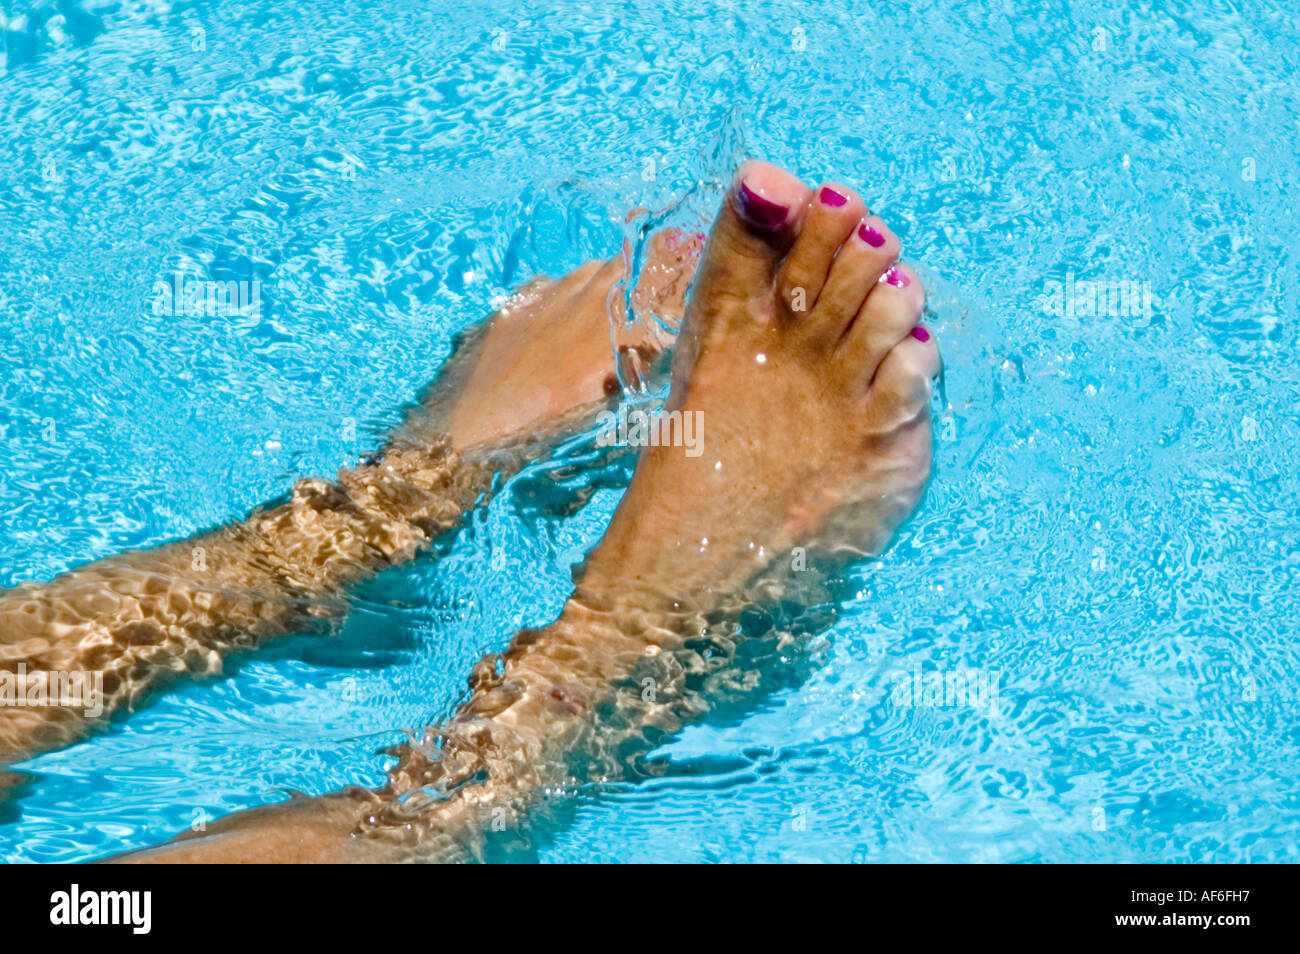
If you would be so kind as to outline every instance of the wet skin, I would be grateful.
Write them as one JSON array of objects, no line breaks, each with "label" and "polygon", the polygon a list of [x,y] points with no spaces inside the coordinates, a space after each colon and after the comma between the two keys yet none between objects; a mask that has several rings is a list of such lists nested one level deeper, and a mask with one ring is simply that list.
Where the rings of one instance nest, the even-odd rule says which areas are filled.
[{"label": "wet skin", "polygon": [[685,293],[699,256],[703,238],[669,229],[650,238],[634,293],[635,323],[626,322],[618,286],[629,273],[628,252],[605,262],[591,262],[558,280],[537,279],[470,335],[382,451],[369,463],[342,471],[335,480],[302,480],[287,502],[255,511],[248,519],[183,541],[101,560],[41,584],[25,584],[0,595],[0,673],[76,673],[102,677],[102,713],[77,706],[0,706],[0,766],[75,740],[113,713],[178,673],[216,673],[229,651],[252,647],[274,636],[335,626],[348,610],[347,586],[412,557],[459,520],[489,489],[493,481],[614,401],[618,389],[615,354],[648,357],[669,343],[668,328],[681,320]]},{"label": "wet skin", "polygon": [[[796,592],[794,548],[838,559],[880,551],[922,496],[931,463],[930,386],[940,366],[936,342],[919,323],[925,296],[915,272],[898,262],[899,241],[851,188],[832,182],[814,191],[774,166],[750,162],[739,170],[707,241],[674,359],[670,409],[701,413],[705,422],[703,454],[689,457],[680,446],[646,447],[603,540],[590,554],[572,597],[552,625],[518,633],[504,654],[485,658],[471,673],[472,695],[448,722],[401,749],[384,788],[356,789],[242,812],[165,845],[120,860],[229,862],[456,861],[481,856],[489,831],[520,828],[544,806],[545,794],[593,778],[621,778],[640,754],[711,707],[709,684],[725,684],[738,658],[714,650],[744,639],[734,617],[754,600]],[[707,634],[721,625],[731,641],[705,644]]]}]

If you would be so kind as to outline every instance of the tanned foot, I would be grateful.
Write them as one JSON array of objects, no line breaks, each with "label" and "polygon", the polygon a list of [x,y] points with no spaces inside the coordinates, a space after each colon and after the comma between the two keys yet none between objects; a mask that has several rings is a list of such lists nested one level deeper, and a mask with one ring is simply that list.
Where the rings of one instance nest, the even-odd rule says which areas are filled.
[{"label": "tanned foot", "polygon": [[710,595],[733,591],[797,546],[861,554],[879,552],[918,503],[931,463],[930,387],[940,365],[936,343],[920,324],[925,294],[915,271],[899,262],[900,242],[880,218],[870,215],[855,190],[830,182],[813,191],[788,173],[756,161],[742,167],[709,238],[696,279],[675,361],[670,408],[700,415],[704,450],[695,458],[672,446],[648,447],[581,588],[599,597],[633,588],[645,599],[707,605]]},{"label": "tanned foot", "polygon": [[[125,858],[130,861],[230,861],[457,860],[481,855],[488,831],[520,826],[548,800],[539,793],[570,787],[578,765],[591,778],[611,778],[711,706],[710,685],[744,690],[746,655],[733,648],[751,636],[718,616],[756,581],[766,581],[793,547],[878,553],[920,499],[930,469],[929,383],[940,367],[935,342],[919,324],[925,298],[915,272],[897,262],[899,241],[851,189],[834,183],[813,192],[786,172],[754,162],[741,168],[703,252],[674,363],[670,410],[703,415],[701,455],[679,446],[648,446],[602,543],[592,553],[574,597],[551,626],[518,634],[505,654],[484,658],[471,674],[472,695],[449,721],[399,750],[385,786],[272,806],[227,818],[207,832]],[[698,638],[715,625],[724,627],[719,640]]]},{"label": "tanned foot", "polygon": [[701,239],[672,230],[651,237],[633,298],[637,322],[624,321],[620,283],[628,273],[627,256],[588,264],[556,281],[537,280],[470,336],[392,441],[370,462],[340,471],[337,480],[299,480],[289,500],[254,512],[245,521],[155,549],[119,555],[65,574],[48,584],[30,584],[0,594],[0,673],[71,673],[101,682],[100,705],[0,707],[0,763],[75,740],[101,717],[123,707],[149,688],[181,671],[213,672],[229,650],[250,647],[275,636],[330,626],[348,610],[347,586],[413,556],[457,523],[497,476],[519,464],[544,442],[618,392],[614,353],[648,356],[662,348],[682,313],[684,295],[702,246]]},{"label": "tanned foot", "polygon": [[621,284],[629,273],[628,252],[609,260],[590,262],[557,280],[537,279],[515,294],[480,330],[472,334],[444,373],[428,402],[435,412],[433,428],[445,431],[458,451],[500,446],[522,438],[553,434],[574,414],[606,401],[619,391],[619,372],[613,355],[621,355],[624,376],[645,371],[652,359],[672,341],[666,328],[681,324],[685,296],[703,245],[703,236],[670,229],[651,236],[633,295],[634,323],[627,323]]}]

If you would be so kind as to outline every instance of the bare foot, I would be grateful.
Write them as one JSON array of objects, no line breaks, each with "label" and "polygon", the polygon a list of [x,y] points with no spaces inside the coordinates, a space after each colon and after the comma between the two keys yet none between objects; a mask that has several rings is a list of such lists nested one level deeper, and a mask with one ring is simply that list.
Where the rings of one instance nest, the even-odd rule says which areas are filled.
[{"label": "bare foot", "polygon": [[707,605],[711,594],[732,592],[797,546],[861,554],[879,552],[918,502],[930,472],[930,382],[940,366],[936,343],[920,324],[925,294],[915,272],[898,262],[899,241],[852,189],[832,182],[813,192],[793,176],[765,163],[751,162],[741,168],[703,254],[675,361],[670,408],[698,415],[703,451],[694,457],[675,446],[647,447],[602,545],[593,553],[580,592],[603,602],[633,586],[642,602]]},{"label": "bare foot", "polygon": [[300,480],[288,501],[254,512],[247,520],[159,548],[120,555],[73,571],[47,584],[31,584],[0,594],[0,673],[71,673],[88,680],[94,696],[84,705],[0,707],[0,760],[10,760],[69,741],[158,682],[185,670],[210,673],[219,667],[223,653],[283,634],[329,627],[347,611],[346,586],[420,552],[438,534],[454,526],[499,473],[521,462],[535,446],[616,393],[615,347],[646,356],[662,348],[669,334],[648,318],[652,314],[673,326],[682,313],[684,295],[702,246],[700,239],[672,230],[652,237],[633,300],[641,321],[609,323],[610,308],[620,318],[622,299],[611,293],[627,271],[624,257],[589,263],[557,281],[537,281],[472,336],[447,365],[434,388],[376,460],[339,472],[338,481]]},{"label": "bare foot", "polygon": [[647,447],[603,542],[593,552],[575,596],[551,626],[518,634],[505,654],[484,658],[471,674],[472,695],[450,721],[400,750],[385,787],[375,791],[354,790],[235,815],[206,832],[121,860],[156,861],[461,859],[481,851],[485,830],[517,826],[545,800],[538,793],[567,787],[577,766],[594,777],[615,777],[635,758],[710,706],[706,676],[744,665],[725,649],[744,635],[733,627],[724,641],[699,640],[698,611],[723,607],[796,545],[862,553],[881,549],[920,499],[930,467],[929,382],[940,366],[935,343],[919,325],[924,295],[914,272],[895,263],[900,243],[851,189],[834,184],[814,192],[772,165],[749,163],[740,170],[702,256],[675,362],[671,410],[704,414],[702,455],[674,446]]},{"label": "bare foot", "polygon": [[[592,261],[557,280],[537,279],[513,296],[481,330],[472,331],[425,402],[433,414],[432,421],[421,417],[413,426],[447,432],[458,451],[489,448],[521,438],[554,433],[573,415],[606,401],[620,389],[614,353],[622,354],[625,373],[636,371],[671,343],[671,336],[654,318],[676,328],[682,321],[685,295],[703,245],[703,237],[671,229],[652,235],[634,293],[635,324],[627,324],[620,283],[628,273],[627,252],[605,262]],[[609,318],[611,310],[616,320],[612,330]]]}]

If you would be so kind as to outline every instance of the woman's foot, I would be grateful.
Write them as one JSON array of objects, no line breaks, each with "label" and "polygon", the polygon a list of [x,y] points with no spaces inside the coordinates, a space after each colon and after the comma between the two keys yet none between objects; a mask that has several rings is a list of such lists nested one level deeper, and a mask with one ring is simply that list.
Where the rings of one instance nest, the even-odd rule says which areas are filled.
[{"label": "woman's foot", "polygon": [[753,161],[740,169],[702,255],[675,360],[670,410],[694,415],[703,450],[693,457],[678,446],[647,447],[602,545],[593,553],[580,590],[601,602],[632,587],[645,599],[700,605],[712,593],[732,592],[795,547],[878,553],[919,502],[931,465],[930,386],[940,367],[936,343],[920,324],[925,294],[914,270],[897,263],[899,240],[852,189],[832,182],[812,191],[787,172]]},{"label": "woman's foot", "polygon": [[[0,760],[14,759],[70,741],[154,684],[185,669],[208,673],[219,666],[223,653],[275,636],[330,624],[349,608],[345,587],[388,566],[410,559],[439,534],[457,524],[503,467],[520,463],[536,440],[551,436],[583,410],[609,396],[615,346],[655,350],[667,336],[648,317],[627,327],[621,317],[622,298],[610,292],[627,271],[623,257],[604,263],[593,262],[554,282],[536,282],[481,328],[447,365],[429,396],[378,459],[341,471],[337,481],[301,479],[287,501],[256,511],[244,522],[148,551],[130,552],[71,572],[48,584],[33,584],[0,595],[0,670],[89,674],[98,704],[0,708]],[[636,312],[675,324],[701,246],[699,240],[671,230],[651,238],[634,297]],[[509,445],[510,456],[485,453]]]},{"label": "woman's foot", "polygon": [[[705,658],[681,623],[682,610],[718,608],[793,546],[879,551],[920,499],[930,468],[929,383],[940,367],[935,343],[919,325],[924,295],[914,272],[895,263],[899,242],[849,188],[833,185],[813,193],[793,177],[767,164],[751,163],[741,169],[706,246],[676,354],[670,410],[703,415],[703,454],[664,444],[647,448],[604,539],[591,556],[578,592],[553,625],[519,633],[505,654],[484,658],[470,676],[474,692],[455,717],[417,744],[404,746],[385,787],[272,806],[232,817],[196,835],[122,861],[315,861],[461,858],[479,849],[487,827],[511,827],[539,805],[538,791],[565,788],[579,763],[609,776],[706,706],[698,677],[728,660]],[[636,678],[661,661],[658,678]]]},{"label": "woman's foot", "polygon": [[[573,415],[603,403],[620,390],[614,354],[622,355],[624,374],[641,369],[672,340],[659,322],[676,328],[683,314],[685,294],[703,246],[703,237],[670,228],[651,237],[632,300],[637,322],[626,323],[622,283],[629,274],[628,252],[604,262],[592,261],[557,280],[538,279],[516,293],[477,333],[472,331],[441,377],[425,404],[433,411],[432,427],[448,433],[457,451],[488,448],[554,432]],[[430,427],[422,415],[417,427]]]}]

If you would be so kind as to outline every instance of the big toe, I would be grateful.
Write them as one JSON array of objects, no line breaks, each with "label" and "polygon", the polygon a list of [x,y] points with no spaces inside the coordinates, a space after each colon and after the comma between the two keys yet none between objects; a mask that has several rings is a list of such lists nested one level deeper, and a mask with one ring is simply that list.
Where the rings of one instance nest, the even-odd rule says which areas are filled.
[{"label": "big toe", "polygon": [[811,199],[811,190],[795,176],[773,165],[758,161],[748,161],[738,170],[709,236],[696,279],[696,294],[705,300],[718,296],[725,299],[750,298],[769,292],[780,262],[795,240]]}]

